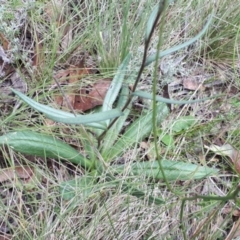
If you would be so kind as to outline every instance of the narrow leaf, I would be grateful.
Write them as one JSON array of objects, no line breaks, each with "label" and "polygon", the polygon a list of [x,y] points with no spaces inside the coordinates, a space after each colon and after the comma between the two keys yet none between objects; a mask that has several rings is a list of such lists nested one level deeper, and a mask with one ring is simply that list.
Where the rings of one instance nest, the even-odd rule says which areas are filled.
[{"label": "narrow leaf", "polygon": [[[129,114],[131,110],[131,104],[133,103],[130,103],[128,108],[123,112],[123,116],[119,117],[112,127],[109,129],[104,137],[102,145],[101,152],[103,154],[107,153],[119,136],[120,133],[123,129],[123,127]],[[118,109],[122,109],[125,105],[128,100],[130,93],[129,87],[126,85],[127,86],[123,86],[118,100],[117,107]]]},{"label": "narrow leaf", "polygon": [[122,85],[124,78],[130,59],[130,54],[128,54],[123,61],[121,65],[120,65],[114,78],[105,97],[103,104],[102,111],[106,111],[112,109],[112,106],[116,99],[122,86]]},{"label": "narrow leaf", "polygon": [[160,7],[162,7],[162,3],[161,5],[160,3],[156,5],[153,10],[149,18],[147,23],[145,37],[145,41],[147,41],[147,39],[148,39],[153,26],[154,22],[156,18]]},{"label": "narrow leaf", "polygon": [[148,199],[148,203],[151,204],[153,203],[157,205],[163,204],[164,202],[162,199],[151,196],[125,183],[120,183],[122,182],[121,180],[117,180],[109,181],[102,183],[96,183],[96,178],[92,176],[86,175],[79,178],[61,183],[60,186],[60,191],[61,197],[65,200],[70,200],[77,197],[78,201],[77,203],[79,203],[79,198],[83,201],[87,201],[90,197],[97,193],[101,192],[102,193],[105,191],[116,191],[117,187],[118,189],[120,184],[121,186],[121,191],[122,191],[136,197],[140,199],[144,199],[144,200]]},{"label": "narrow leaf", "polygon": [[35,101],[18,91],[14,89],[10,89],[25,102],[36,110],[46,114],[48,114],[52,116],[58,117],[59,116],[67,118],[68,117],[73,117],[74,115],[74,114],[62,111],[63,110],[58,110],[53,108],[39,103]]},{"label": "narrow leaf", "polygon": [[[209,19],[204,27],[196,36],[182,44],[175,46],[166,50],[160,52],[159,57],[160,58],[164,57],[165,56],[173,53],[188,46],[192,44],[203,36],[207,30],[212,20],[213,15],[210,15]],[[156,55],[156,53],[150,56],[146,59],[145,66],[147,66],[149,65],[156,60],[157,53]]]},{"label": "narrow leaf", "polygon": [[72,199],[77,196],[79,198],[80,195],[83,201],[90,197],[94,192],[94,186],[97,184],[94,184],[95,180],[96,179],[91,176],[87,175],[84,175],[79,178],[63,182],[60,185],[59,191],[63,200],[68,200]]},{"label": "narrow leaf", "polygon": [[[166,177],[168,181],[183,180],[201,179],[209,176],[216,175],[218,171],[217,169],[201,166],[196,165],[194,164],[177,161],[163,160],[161,160],[162,166],[164,170],[165,174]],[[155,179],[163,179],[163,177],[159,168],[159,164],[158,161],[149,161],[145,162],[138,162],[131,164],[130,169],[128,168],[129,172],[135,175],[149,177]],[[119,165],[114,168],[117,172],[123,172],[125,168],[124,164],[120,166]]]},{"label": "narrow leaf", "polygon": [[[109,147],[108,151],[105,151],[103,156],[107,160],[105,161],[110,161],[114,158],[121,155],[128,149],[140,141],[145,137],[149,136],[152,130],[152,110],[149,110],[146,112],[129,126],[124,133],[110,149]],[[168,108],[165,103],[161,103],[157,105],[157,124],[160,124],[163,120],[168,114],[169,112]]]},{"label": "narrow leaf", "polygon": [[183,116],[181,117],[176,119],[176,120],[171,128],[171,130],[174,132],[178,132],[176,133],[189,129],[195,122],[196,124],[197,119],[193,116]]},{"label": "narrow leaf", "polygon": [[[161,96],[157,95],[156,97],[156,101],[166,103],[182,105],[183,104],[191,104],[201,102],[215,98],[221,96],[219,95],[218,95],[211,97],[201,99],[191,100],[181,100],[181,101],[165,98]],[[131,94],[134,96],[136,96],[148,99],[153,99],[153,97],[151,93],[149,93],[142,91],[136,91]]]},{"label": "narrow leaf", "polygon": [[[69,124],[81,124],[88,125],[89,127],[89,123],[100,122],[109,119],[115,118],[123,115],[123,114],[120,110],[116,109],[112,109],[114,110],[109,110],[105,112],[102,112],[85,115],[78,115],[75,117],[64,118],[60,117],[51,116],[47,114],[45,115],[49,118],[57,122],[59,122]],[[103,125],[101,125],[101,128],[103,128]],[[99,129],[99,126],[98,127]]]},{"label": "narrow leaf", "polygon": [[93,127],[104,129],[106,128],[105,124],[101,123],[97,123],[108,119],[115,118],[122,115],[121,111],[116,109],[104,112],[105,113],[97,113],[85,115],[77,115],[75,118],[74,114],[55,109],[45,105],[39,103],[26,96],[20,92],[16,90],[12,89],[13,92],[17,95],[25,102],[33,108],[38,111],[43,113],[49,118],[57,122],[65,123],[70,124],[82,124]]},{"label": "narrow leaf", "polygon": [[67,144],[53,137],[34,132],[28,131],[20,131],[8,133],[0,137],[0,145],[6,145],[15,151],[17,151],[29,155],[44,157],[48,157],[58,159],[64,159],[76,164],[79,164],[87,168],[93,168],[92,163],[73,148]]},{"label": "narrow leaf", "polygon": [[122,186],[122,191],[125,192],[129,193],[129,194],[138,198],[142,200],[148,200],[146,201],[150,204],[154,204],[153,203],[157,205],[160,205],[165,203],[166,202],[162,199],[154,197],[140,190],[135,188],[130,185],[123,183]]}]

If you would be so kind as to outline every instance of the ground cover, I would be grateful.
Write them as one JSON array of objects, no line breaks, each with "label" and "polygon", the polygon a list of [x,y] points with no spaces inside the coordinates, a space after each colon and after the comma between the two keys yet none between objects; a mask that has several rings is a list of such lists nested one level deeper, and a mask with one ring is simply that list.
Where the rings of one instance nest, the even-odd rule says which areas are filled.
[{"label": "ground cover", "polygon": [[239,4],[237,0],[230,6],[226,0],[219,0],[212,4],[207,1],[160,1],[162,8],[158,8],[157,1],[61,1],[53,0],[45,1],[1,0],[0,19],[0,60],[1,64],[0,97],[0,141],[1,147],[0,162],[1,166],[0,177],[1,204],[0,231],[2,239],[236,239],[239,235],[239,150],[239,98],[238,94],[239,82]]}]

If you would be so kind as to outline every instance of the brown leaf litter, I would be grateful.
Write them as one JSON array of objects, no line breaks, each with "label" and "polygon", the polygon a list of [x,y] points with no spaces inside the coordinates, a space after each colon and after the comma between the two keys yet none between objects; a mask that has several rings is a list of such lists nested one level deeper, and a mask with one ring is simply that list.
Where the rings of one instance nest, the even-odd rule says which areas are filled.
[{"label": "brown leaf litter", "polygon": [[[111,78],[104,78],[98,80],[91,84],[80,88],[76,87],[69,93],[65,94],[68,101],[72,106],[74,110],[77,110],[83,112],[94,108],[94,107],[102,105],[104,98],[111,83]],[[65,83],[65,85],[72,85],[82,80],[81,79],[85,76],[89,74],[90,70],[85,68],[81,68],[72,66],[67,69],[59,71],[55,76],[56,81],[60,83]],[[62,95],[58,95],[54,97],[57,104],[62,107],[68,107],[66,101]]]},{"label": "brown leaf litter", "polygon": [[17,178],[24,180],[25,182],[29,182],[31,179],[34,173],[34,169],[32,167],[26,166],[17,166],[15,167],[8,168],[2,169],[0,169],[0,183],[7,181],[12,181],[16,179]]},{"label": "brown leaf litter", "polygon": [[213,144],[212,144],[209,146],[205,145],[204,147],[209,150],[210,150],[218,155],[223,156],[228,156],[231,161],[233,165],[233,168],[237,171],[235,172],[240,173],[240,152],[237,150],[231,145],[227,143],[224,144],[220,146]]}]

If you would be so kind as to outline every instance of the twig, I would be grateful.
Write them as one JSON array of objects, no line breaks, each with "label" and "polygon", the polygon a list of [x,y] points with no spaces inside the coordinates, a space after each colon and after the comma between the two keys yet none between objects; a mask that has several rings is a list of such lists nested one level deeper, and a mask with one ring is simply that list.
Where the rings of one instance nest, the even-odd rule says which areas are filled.
[{"label": "twig", "polygon": [[62,94],[62,95],[64,98],[66,102],[69,109],[71,110],[75,117],[77,116],[73,108],[73,107],[69,101],[66,95],[62,89],[61,85],[59,83],[55,77],[53,77],[54,80]]}]

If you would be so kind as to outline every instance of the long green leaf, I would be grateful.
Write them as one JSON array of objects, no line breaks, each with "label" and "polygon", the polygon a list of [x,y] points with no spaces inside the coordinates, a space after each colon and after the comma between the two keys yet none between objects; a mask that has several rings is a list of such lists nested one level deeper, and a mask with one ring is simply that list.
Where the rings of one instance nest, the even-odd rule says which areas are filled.
[{"label": "long green leaf", "polygon": [[115,118],[121,116],[122,112],[121,111],[117,109],[111,110],[105,112],[97,113],[86,115],[77,115],[75,118],[74,114],[73,114],[52,108],[48,106],[41,104],[35,101],[21,93],[16,90],[12,89],[13,92],[17,95],[25,102],[33,108],[38,111],[43,113],[49,118],[57,122],[59,122],[69,124],[82,124],[93,127],[104,129],[106,128],[106,125],[98,122],[100,122],[109,119]]},{"label": "long green leaf", "polygon": [[70,200],[77,196],[79,198],[80,195],[82,201],[87,201],[89,197],[101,189],[95,189],[96,183],[95,184],[96,179],[97,178],[89,175],[85,175],[75,179],[71,180],[62,182],[60,185],[60,189],[59,189],[61,196],[63,200]]},{"label": "long green leaf", "polygon": [[14,89],[10,89],[25,102],[36,110],[46,114],[48,114],[52,116],[58,117],[59,116],[67,118],[70,117],[74,117],[74,114],[62,111],[63,110],[58,110],[53,108],[39,103],[35,101],[18,91]]},{"label": "long green leaf", "polygon": [[[182,105],[183,104],[191,104],[201,102],[215,98],[221,96],[219,95],[218,95],[211,97],[201,99],[191,100],[182,100],[180,101],[172,99],[165,98],[161,96],[157,95],[159,96],[156,96],[156,101],[165,103],[176,104]],[[152,94],[142,91],[137,91],[132,93],[133,96],[136,96],[152,100],[153,98]]]},{"label": "long green leaf", "polygon": [[112,109],[112,106],[118,96],[120,89],[121,89],[124,78],[130,59],[130,54],[128,54],[125,58],[122,63],[119,67],[115,76],[108,90],[103,102],[102,111],[106,111]]},{"label": "long green leaf", "polygon": [[[89,127],[89,123],[99,122],[114,118],[118,117],[123,115],[123,114],[120,110],[116,109],[112,109],[114,110],[109,110],[105,112],[102,112],[85,115],[78,115],[75,117],[64,118],[60,117],[51,116],[47,114],[45,115],[49,118],[57,122],[59,122],[69,124],[79,124],[88,125]],[[103,127],[101,124],[101,128]],[[99,126],[98,127],[99,129]]]},{"label": "long green leaf", "polygon": [[[104,137],[101,150],[101,152],[104,156],[106,152],[107,153],[119,136],[120,133],[123,129],[123,127],[127,118],[128,117],[131,110],[131,107],[132,103],[130,103],[129,107],[123,112],[123,116],[119,117],[112,127],[109,129]],[[125,84],[122,88],[118,101],[117,106],[118,109],[122,109],[125,105],[128,100],[130,93],[129,87],[126,85]]]},{"label": "long green leaf", "polygon": [[77,204],[79,204],[79,200],[80,198],[81,200],[80,201],[86,201],[91,197],[100,192],[102,193],[105,191],[114,191],[121,186],[121,191],[127,193],[140,199],[148,200],[149,205],[150,204],[155,203],[153,204],[159,205],[165,203],[162,199],[151,196],[148,195],[150,194],[145,194],[144,192],[137,189],[129,184],[125,183],[122,183],[122,180],[115,179],[113,180],[105,181],[104,183],[100,183],[96,182],[96,177],[87,175],[86,175],[79,178],[73,180],[62,182],[60,185],[60,191],[61,197],[65,200],[70,200],[77,197]]},{"label": "long green leaf", "polygon": [[29,155],[44,157],[48,157],[58,159],[62,159],[67,160],[73,163],[82,165],[84,167],[89,169],[93,167],[91,162],[73,148],[67,144],[53,137],[30,131],[20,131],[8,133],[0,137],[0,145],[6,145],[15,151],[17,151]]},{"label": "long green leaf", "polygon": [[142,200],[144,200],[148,202],[148,204],[153,204],[160,205],[165,203],[165,201],[163,199],[154,197],[138,189],[137,189],[129,184],[123,183],[122,186],[122,191],[130,194],[131,195],[136,197]]},{"label": "long green leaf", "polygon": [[[120,135],[119,138],[116,143],[112,146],[112,148],[105,152],[103,156],[106,161],[110,161],[116,157],[121,155],[135,144],[142,140],[145,137],[149,136],[152,130],[152,110],[149,110],[146,112],[129,126],[121,137]],[[167,106],[163,103],[159,103],[158,105],[157,103],[157,124],[160,124],[167,115],[168,115],[169,111]]]},{"label": "long green leaf", "polygon": [[[202,166],[194,165],[196,164],[187,163],[179,161],[161,160],[162,166],[164,170],[165,174],[166,177],[168,181],[183,180],[201,179],[209,176],[216,175],[218,171],[217,169]],[[135,175],[149,177],[149,178],[158,179],[163,179],[163,177],[159,168],[159,164],[158,161],[149,161],[145,162],[137,162],[130,165],[128,169],[128,172]],[[120,165],[116,166],[111,166],[119,173],[124,171],[125,166],[123,165]]]},{"label": "long green leaf", "polygon": [[148,20],[146,28],[145,37],[145,41],[147,41],[147,39],[148,39],[153,26],[153,24],[156,18],[160,7],[162,7],[162,5],[163,4],[159,3],[153,8],[153,10]]},{"label": "long green leaf", "polygon": [[[175,46],[166,50],[160,52],[159,57],[160,58],[161,58],[167,55],[171,54],[175,52],[192,44],[203,36],[207,30],[212,20],[213,15],[210,15],[210,16],[205,26],[204,27],[196,36],[182,44]],[[146,59],[145,66],[147,66],[149,65],[156,60],[156,58],[157,54],[153,54]]]}]

